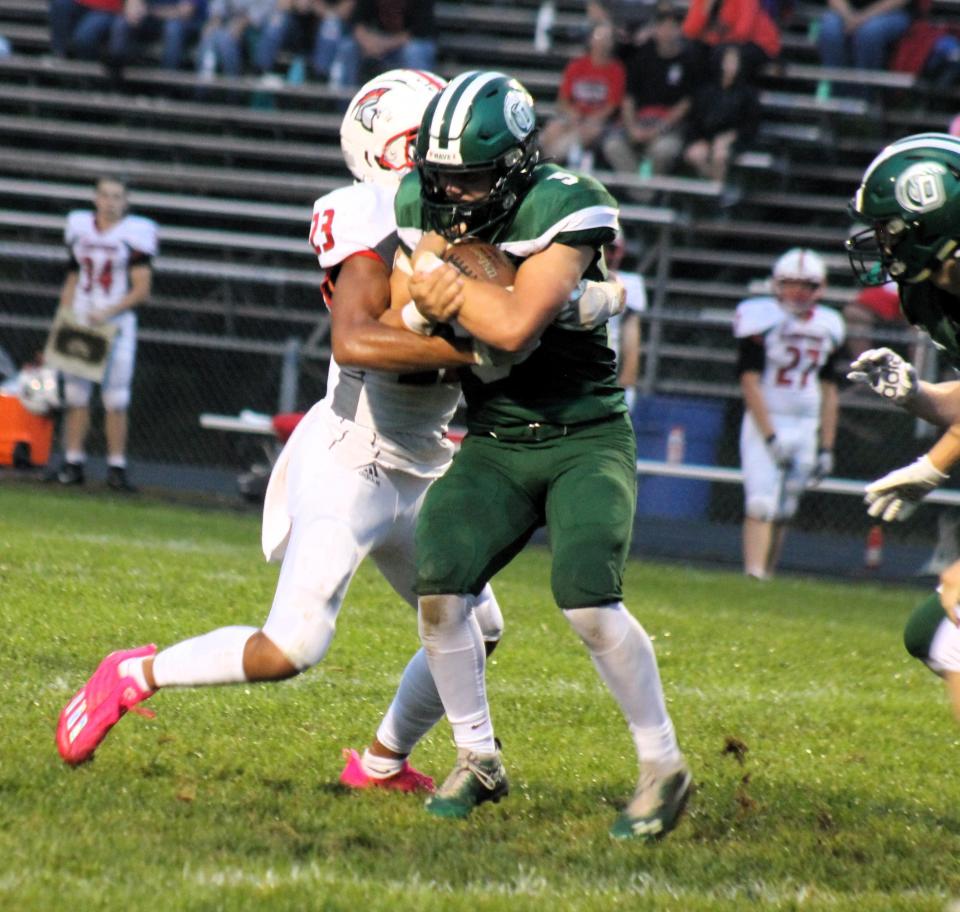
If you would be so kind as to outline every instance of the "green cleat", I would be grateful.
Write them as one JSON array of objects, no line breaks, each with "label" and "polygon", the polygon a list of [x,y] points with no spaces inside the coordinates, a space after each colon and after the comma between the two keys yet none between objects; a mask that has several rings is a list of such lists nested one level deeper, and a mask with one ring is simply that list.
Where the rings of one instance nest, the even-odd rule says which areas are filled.
[{"label": "green cleat", "polygon": [[643,768],[634,796],[615,822],[610,831],[614,838],[624,839],[636,837],[647,840],[662,838],[674,828],[683,812],[692,789],[692,776],[682,755],[678,761],[667,765],[650,765]]},{"label": "green cleat", "polygon": [[425,805],[427,811],[436,816],[461,819],[467,817],[476,806],[488,801],[496,803],[509,793],[509,784],[499,751],[491,755],[479,755],[463,749],[458,749],[457,764],[444,782],[433,795],[428,798]]}]

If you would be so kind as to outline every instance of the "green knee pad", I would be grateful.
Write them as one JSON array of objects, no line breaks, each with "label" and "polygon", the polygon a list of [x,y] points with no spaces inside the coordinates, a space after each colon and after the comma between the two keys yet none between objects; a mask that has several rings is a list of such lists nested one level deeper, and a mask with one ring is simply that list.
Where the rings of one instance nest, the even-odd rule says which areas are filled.
[{"label": "green knee pad", "polygon": [[918,605],[908,619],[904,631],[904,645],[910,655],[922,661],[927,661],[932,642],[937,630],[946,617],[937,594],[933,594]]}]

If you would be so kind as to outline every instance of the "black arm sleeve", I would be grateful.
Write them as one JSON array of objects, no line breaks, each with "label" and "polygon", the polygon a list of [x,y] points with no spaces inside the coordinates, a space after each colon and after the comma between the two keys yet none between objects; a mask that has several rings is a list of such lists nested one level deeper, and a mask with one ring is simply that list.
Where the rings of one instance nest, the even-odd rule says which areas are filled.
[{"label": "black arm sleeve", "polygon": [[837,366],[838,356],[838,352],[834,351],[830,355],[827,360],[818,372],[818,380],[836,383],[839,381]]},{"label": "black arm sleeve", "polygon": [[755,335],[738,340],[738,357],[736,365],[736,376],[738,377],[749,371],[763,372],[765,367],[765,348],[762,336]]}]

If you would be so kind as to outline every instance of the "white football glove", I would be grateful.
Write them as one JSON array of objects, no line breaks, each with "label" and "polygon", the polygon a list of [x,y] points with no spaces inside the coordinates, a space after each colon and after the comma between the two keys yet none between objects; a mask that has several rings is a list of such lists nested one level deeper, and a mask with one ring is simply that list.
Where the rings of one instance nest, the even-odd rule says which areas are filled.
[{"label": "white football glove", "polygon": [[793,462],[793,452],[788,448],[777,438],[775,434],[771,434],[765,441],[769,452],[776,465],[781,468],[785,468]]},{"label": "white football glove", "polygon": [[834,469],[834,460],[833,451],[828,449],[820,449],[818,453],[811,479],[812,484],[817,484],[824,478],[830,475]]},{"label": "white football glove", "polygon": [[851,381],[867,384],[880,396],[898,405],[902,406],[917,393],[918,385],[916,371],[913,365],[888,348],[880,348],[866,351],[851,364],[847,377]]},{"label": "white football glove", "polygon": [[624,310],[626,299],[625,287],[617,281],[599,281],[582,280],[574,290],[567,302],[563,305],[554,320],[555,324],[565,329],[582,330],[591,330],[607,321]]},{"label": "white football glove", "polygon": [[488,345],[477,339],[473,339],[473,351],[475,363],[468,368],[484,383],[491,383],[504,378],[510,373],[512,367],[526,360],[540,344],[538,339],[530,347],[517,352],[508,352]]},{"label": "white football glove", "polygon": [[893,471],[867,486],[865,500],[869,515],[887,522],[907,519],[915,510],[926,495],[949,477],[935,468],[927,455],[923,455],[912,464]]}]

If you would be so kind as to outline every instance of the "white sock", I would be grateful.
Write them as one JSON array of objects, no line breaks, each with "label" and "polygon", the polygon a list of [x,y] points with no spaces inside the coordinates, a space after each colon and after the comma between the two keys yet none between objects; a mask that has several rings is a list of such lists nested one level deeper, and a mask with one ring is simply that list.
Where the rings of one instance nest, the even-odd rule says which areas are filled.
[{"label": "white sock", "polygon": [[125,456],[110,456],[107,461],[108,467],[119,468],[126,468],[127,463]]},{"label": "white sock", "polygon": [[458,595],[420,597],[418,618],[421,640],[424,646],[430,670],[443,703],[457,747],[481,754],[490,755],[496,751],[485,685],[485,650],[480,628],[466,597]]},{"label": "white sock", "polygon": [[258,629],[254,627],[232,626],[218,629],[206,634],[180,642],[158,653],[154,659],[153,675],[158,687],[177,686],[200,686],[243,682],[247,680],[243,670],[243,654],[247,641]]},{"label": "white sock", "polygon": [[652,643],[642,627],[621,603],[601,607],[564,610],[565,615],[590,651],[592,661],[623,712],[635,741],[640,761],[653,763],[668,762],[679,758],[679,750],[672,724],[667,711]]},{"label": "white sock", "polygon": [[371,778],[384,779],[399,773],[403,765],[404,759],[383,757],[371,754],[368,748],[361,757],[361,767]]},{"label": "white sock", "polygon": [[444,709],[431,673],[425,650],[421,648],[412,657],[405,668],[393,700],[377,731],[377,740],[394,752],[408,756],[419,740],[443,717]]},{"label": "white sock", "polygon": [[122,661],[118,667],[118,675],[121,677],[132,677],[140,689],[149,692],[151,689],[148,684],[143,669],[144,661],[144,657],[138,657]]},{"label": "white sock", "polygon": [[68,449],[65,453],[65,461],[72,464],[78,464],[83,465],[85,462],[85,452],[82,450],[72,450]]}]

